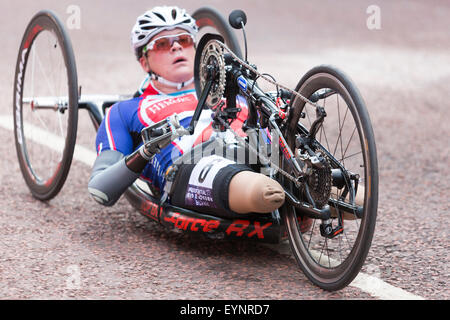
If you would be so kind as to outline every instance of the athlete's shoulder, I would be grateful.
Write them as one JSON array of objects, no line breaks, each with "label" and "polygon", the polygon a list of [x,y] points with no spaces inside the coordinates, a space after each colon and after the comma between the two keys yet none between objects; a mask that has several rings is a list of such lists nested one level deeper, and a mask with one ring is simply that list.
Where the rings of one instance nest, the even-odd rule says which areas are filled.
[{"label": "athlete's shoulder", "polygon": [[145,96],[146,95],[142,94],[141,95],[132,97],[132,98],[124,100],[121,100],[112,105],[110,109],[111,109],[111,113],[116,114],[120,114],[121,117],[126,117],[124,118],[132,117],[137,113],[140,106],[141,102],[145,97]]}]

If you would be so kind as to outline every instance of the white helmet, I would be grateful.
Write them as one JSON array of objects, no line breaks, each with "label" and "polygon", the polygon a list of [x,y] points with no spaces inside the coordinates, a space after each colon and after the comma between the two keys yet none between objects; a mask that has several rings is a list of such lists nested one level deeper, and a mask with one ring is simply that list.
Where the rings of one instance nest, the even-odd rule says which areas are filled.
[{"label": "white helmet", "polygon": [[177,28],[183,29],[195,36],[198,32],[198,28],[193,18],[188,14],[187,14],[185,9],[181,9],[175,6],[157,6],[138,17],[136,23],[133,28],[131,34],[131,38],[132,46],[138,60],[142,54],[142,47],[146,45],[153,36],[164,30],[171,30]]}]

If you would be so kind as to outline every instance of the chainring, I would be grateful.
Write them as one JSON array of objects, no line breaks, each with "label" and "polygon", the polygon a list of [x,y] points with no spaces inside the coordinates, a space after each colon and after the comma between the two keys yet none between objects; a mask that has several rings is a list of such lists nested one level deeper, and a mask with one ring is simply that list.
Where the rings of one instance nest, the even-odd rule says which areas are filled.
[{"label": "chainring", "polygon": [[225,61],[224,56],[223,47],[218,44],[216,40],[223,42],[223,38],[218,35],[212,34],[206,34],[201,39],[197,48],[195,60],[194,74],[197,96],[199,99],[208,80],[209,69],[212,68],[213,82],[209,93],[206,99],[205,104],[208,108],[213,109],[221,101],[225,91],[226,79]]}]

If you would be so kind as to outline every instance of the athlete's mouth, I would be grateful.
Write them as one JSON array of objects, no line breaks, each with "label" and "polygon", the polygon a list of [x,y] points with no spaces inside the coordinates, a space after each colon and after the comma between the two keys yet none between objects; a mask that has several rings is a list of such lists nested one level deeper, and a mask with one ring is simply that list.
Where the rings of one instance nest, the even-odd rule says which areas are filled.
[{"label": "athlete's mouth", "polygon": [[178,63],[187,61],[187,59],[183,57],[178,57],[180,58],[175,59],[173,63],[173,64],[177,64]]}]

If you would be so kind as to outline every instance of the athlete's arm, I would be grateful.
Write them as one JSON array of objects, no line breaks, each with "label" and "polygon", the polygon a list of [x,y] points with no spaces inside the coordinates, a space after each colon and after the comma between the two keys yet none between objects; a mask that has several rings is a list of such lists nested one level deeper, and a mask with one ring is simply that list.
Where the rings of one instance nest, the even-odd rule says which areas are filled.
[{"label": "athlete's arm", "polygon": [[113,205],[120,197],[127,188],[138,178],[152,156],[142,147],[133,152],[133,140],[128,129],[126,114],[122,114],[118,103],[108,110],[97,132],[96,144],[98,152],[97,158],[94,164],[88,185],[88,189],[93,198],[98,202],[104,205],[109,206]]},{"label": "athlete's arm", "polygon": [[142,146],[129,156],[125,157],[121,152],[114,150],[107,150],[102,152],[97,158],[94,164],[89,183],[88,189],[92,197],[98,202],[106,206],[112,206],[132,183],[137,179],[151,158],[146,152]]}]

